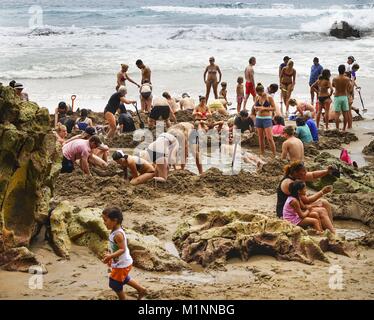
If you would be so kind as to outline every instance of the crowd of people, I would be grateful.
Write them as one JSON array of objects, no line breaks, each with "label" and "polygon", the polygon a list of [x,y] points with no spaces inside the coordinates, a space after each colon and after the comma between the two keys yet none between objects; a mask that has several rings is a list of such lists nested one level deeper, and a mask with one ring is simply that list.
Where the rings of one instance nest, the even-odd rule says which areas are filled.
[{"label": "crowd of people", "polygon": [[[340,128],[340,113],[343,115],[343,130],[352,128],[352,110],[359,111],[353,108],[354,88],[359,89],[357,82],[358,65],[352,56],[348,57],[347,63],[338,66],[338,75],[331,80],[331,72],[320,65],[318,57],[314,57],[309,80],[310,92],[310,102],[295,99],[292,95],[297,79],[294,61],[286,55],[278,71],[278,82],[266,86],[255,82],[256,57],[251,57],[243,75],[237,78],[236,91],[236,116],[229,117],[228,84],[222,81],[223,75],[214,58],[209,58],[209,63],[203,74],[206,92],[198,98],[198,103],[187,93],[183,93],[180,98],[172,97],[169,92],[164,92],[161,97],[155,97],[152,92],[151,69],[140,60],[135,63],[142,73],[139,83],[128,77],[129,66],[123,63],[116,77],[115,92],[111,95],[103,111],[106,125],[100,126],[93,122],[87,109],[80,109],[77,116],[65,102],[60,102],[55,110],[54,124],[57,143],[61,145],[63,158],[61,173],[71,173],[78,164],[85,175],[91,175],[91,168],[106,170],[111,160],[123,169],[125,178],[133,185],[141,184],[153,179],[158,182],[166,182],[170,169],[185,168],[187,157],[192,154],[199,174],[203,173],[202,155],[204,151],[202,144],[203,134],[212,130],[222,136],[227,133],[230,152],[235,154],[234,141],[234,132],[247,133],[257,132],[260,156],[247,151],[243,157],[243,161],[259,164],[265,163],[265,145],[269,146],[272,156],[277,157],[274,136],[285,137],[280,158],[289,161],[277,190],[277,216],[301,227],[310,227],[321,233],[325,230],[335,233],[330,204],[322,197],[333,189],[329,186],[312,195],[308,195],[306,183],[337,172],[335,167],[329,167],[323,171],[307,172],[304,163],[304,146],[319,141],[321,117],[327,130],[331,119],[335,120],[336,128]],[[128,284],[138,290],[140,299],[145,293],[145,289],[128,276],[132,264],[125,233],[121,227],[123,217],[120,208],[109,208],[103,211],[104,224],[110,229],[111,253],[104,257],[103,262],[111,266],[110,286],[117,294],[120,299],[124,298],[123,285]],[[153,129],[158,121],[164,121],[166,130],[138,154],[131,155],[122,150],[112,151],[99,136],[101,132],[108,141],[118,134],[136,131],[134,115],[126,109],[126,105],[134,105],[139,116],[136,99],[127,98],[127,81],[138,87],[140,99],[140,113],[148,120],[148,129]],[[27,101],[29,97],[23,91],[23,85],[12,80],[10,84],[21,99]],[[177,122],[176,113],[181,109],[193,116],[193,122]],[[275,102],[274,95],[280,89],[281,107]],[[209,100],[212,88],[214,99]],[[329,106],[333,103],[333,115]],[[68,139],[70,133],[75,134]]]}]

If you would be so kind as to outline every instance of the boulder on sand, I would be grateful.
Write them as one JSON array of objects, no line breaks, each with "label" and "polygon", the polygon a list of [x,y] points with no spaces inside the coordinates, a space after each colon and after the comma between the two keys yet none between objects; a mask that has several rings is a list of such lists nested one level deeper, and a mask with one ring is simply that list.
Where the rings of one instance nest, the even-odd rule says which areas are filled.
[{"label": "boulder on sand", "polygon": [[[182,259],[188,262],[196,262],[204,266],[214,265],[222,266],[230,258],[237,257],[247,261],[250,256],[258,254],[266,254],[281,259],[311,264],[317,259],[328,263],[328,259],[322,249],[329,249],[348,255],[347,249],[344,243],[332,235],[315,240],[305,230],[286,221],[277,218],[273,218],[260,214],[247,213],[213,211],[208,213],[200,213],[180,225],[173,237],[173,240],[180,252]],[[320,240],[324,240],[324,247],[320,247]]]},{"label": "boulder on sand", "polygon": [[351,26],[348,22],[344,21],[338,21],[340,22],[336,22],[331,26],[329,35],[340,39],[344,39],[352,37],[359,38],[360,38],[360,31]]},{"label": "boulder on sand", "polygon": [[[93,252],[98,258],[102,258],[104,254],[108,251],[108,240],[109,232],[105,226],[101,217],[102,209],[96,208],[83,208],[85,209],[74,208],[69,202],[65,201],[56,206],[51,215],[51,228],[53,244],[52,245],[57,255],[68,259],[71,246],[71,242],[81,246],[85,246]],[[164,249],[161,242],[155,236],[146,236],[131,230],[126,229],[126,233],[128,241],[128,245],[136,267],[152,271],[177,271],[188,268],[187,264],[179,258],[172,255]]]},{"label": "boulder on sand", "polygon": [[374,140],[373,140],[368,144],[370,145],[365,146],[362,151],[363,154],[368,155],[374,155]]},{"label": "boulder on sand", "polygon": [[[56,148],[56,140],[49,125],[49,114],[47,109],[38,107],[37,103],[22,101],[16,96],[13,88],[0,86],[0,245],[0,265],[9,265],[9,261],[4,257],[13,257],[20,260],[20,254],[14,255],[14,252],[25,253],[22,266],[21,270],[25,272],[27,263],[35,265],[35,258],[28,258],[29,253],[26,254],[24,249],[17,249],[21,247],[28,247],[38,224],[47,218],[47,204],[54,187],[55,181],[60,169],[60,156]],[[6,250],[11,250],[11,254],[7,254]]]}]

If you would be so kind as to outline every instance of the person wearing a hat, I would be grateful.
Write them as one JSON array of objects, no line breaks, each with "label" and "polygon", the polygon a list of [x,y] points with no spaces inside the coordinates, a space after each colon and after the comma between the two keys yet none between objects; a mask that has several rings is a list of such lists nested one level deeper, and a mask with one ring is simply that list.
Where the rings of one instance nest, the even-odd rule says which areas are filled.
[{"label": "person wearing a hat", "polygon": [[116,91],[118,90],[120,86],[126,86],[126,80],[127,80],[135,85],[139,88],[140,88],[140,85],[138,84],[130,78],[127,74],[129,67],[127,64],[121,64],[121,69],[117,74],[117,82]]},{"label": "person wearing a hat", "polygon": [[16,90],[16,94],[21,100],[25,101],[29,101],[29,98],[27,93],[25,92],[23,92],[24,87],[23,86],[21,83],[15,83],[14,86],[15,92]]},{"label": "person wearing a hat", "polygon": [[195,105],[194,101],[187,92],[182,94],[182,98],[179,102],[181,111],[182,110],[193,110],[195,109]]},{"label": "person wearing a hat", "polygon": [[109,138],[111,138],[115,135],[116,131],[116,120],[115,115],[119,109],[121,104],[132,104],[137,102],[134,100],[130,100],[125,97],[127,93],[127,90],[125,86],[121,86],[110,98],[104,110],[104,117],[107,122],[108,122],[109,126],[109,130],[107,136]]},{"label": "person wearing a hat", "polygon": [[356,61],[354,57],[353,56],[349,56],[347,59],[347,61],[345,65],[345,69],[346,67],[345,71],[347,72],[351,72],[352,70],[353,63]]},{"label": "person wearing a hat", "polygon": [[311,71],[309,81],[310,90],[311,100],[311,104],[314,105],[314,97],[315,95],[318,96],[318,93],[313,85],[318,79],[321,74],[323,69],[322,65],[319,64],[319,58],[317,57],[316,56],[313,60],[313,64],[311,67]]},{"label": "person wearing a hat", "polygon": [[107,163],[101,159],[99,162],[93,159],[93,150],[101,146],[102,142],[98,136],[94,135],[87,140],[81,139],[76,139],[70,142],[65,144],[62,149],[63,157],[62,164],[61,173],[71,173],[74,169],[75,162],[79,159],[80,166],[84,174],[91,175],[89,163],[93,163],[102,167],[107,167]]}]

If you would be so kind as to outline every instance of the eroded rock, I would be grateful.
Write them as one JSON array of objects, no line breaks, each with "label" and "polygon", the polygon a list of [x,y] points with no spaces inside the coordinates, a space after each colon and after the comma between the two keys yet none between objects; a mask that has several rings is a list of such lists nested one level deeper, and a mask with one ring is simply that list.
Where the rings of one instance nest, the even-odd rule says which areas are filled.
[{"label": "eroded rock", "polygon": [[[258,254],[267,254],[277,258],[311,264],[316,260],[329,261],[323,250],[329,250],[330,238],[326,238],[322,249],[317,240],[308,235],[306,231],[283,220],[259,214],[232,212],[213,211],[208,213],[201,213],[181,224],[174,235],[173,240],[180,252],[182,259],[188,262],[196,262],[204,266],[208,266],[213,263],[224,264],[230,257],[238,257],[245,261],[251,256]],[[343,243],[339,243],[339,251],[335,246],[333,250],[347,253]],[[334,245],[338,246],[336,241]]]}]

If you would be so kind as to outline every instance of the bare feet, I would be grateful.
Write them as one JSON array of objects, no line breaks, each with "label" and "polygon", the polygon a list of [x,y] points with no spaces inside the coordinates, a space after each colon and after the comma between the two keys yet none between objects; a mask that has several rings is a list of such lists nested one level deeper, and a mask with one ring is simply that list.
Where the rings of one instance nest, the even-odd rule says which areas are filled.
[{"label": "bare feet", "polygon": [[145,288],[139,291],[138,292],[138,296],[137,300],[141,300],[147,293],[147,291]]}]

